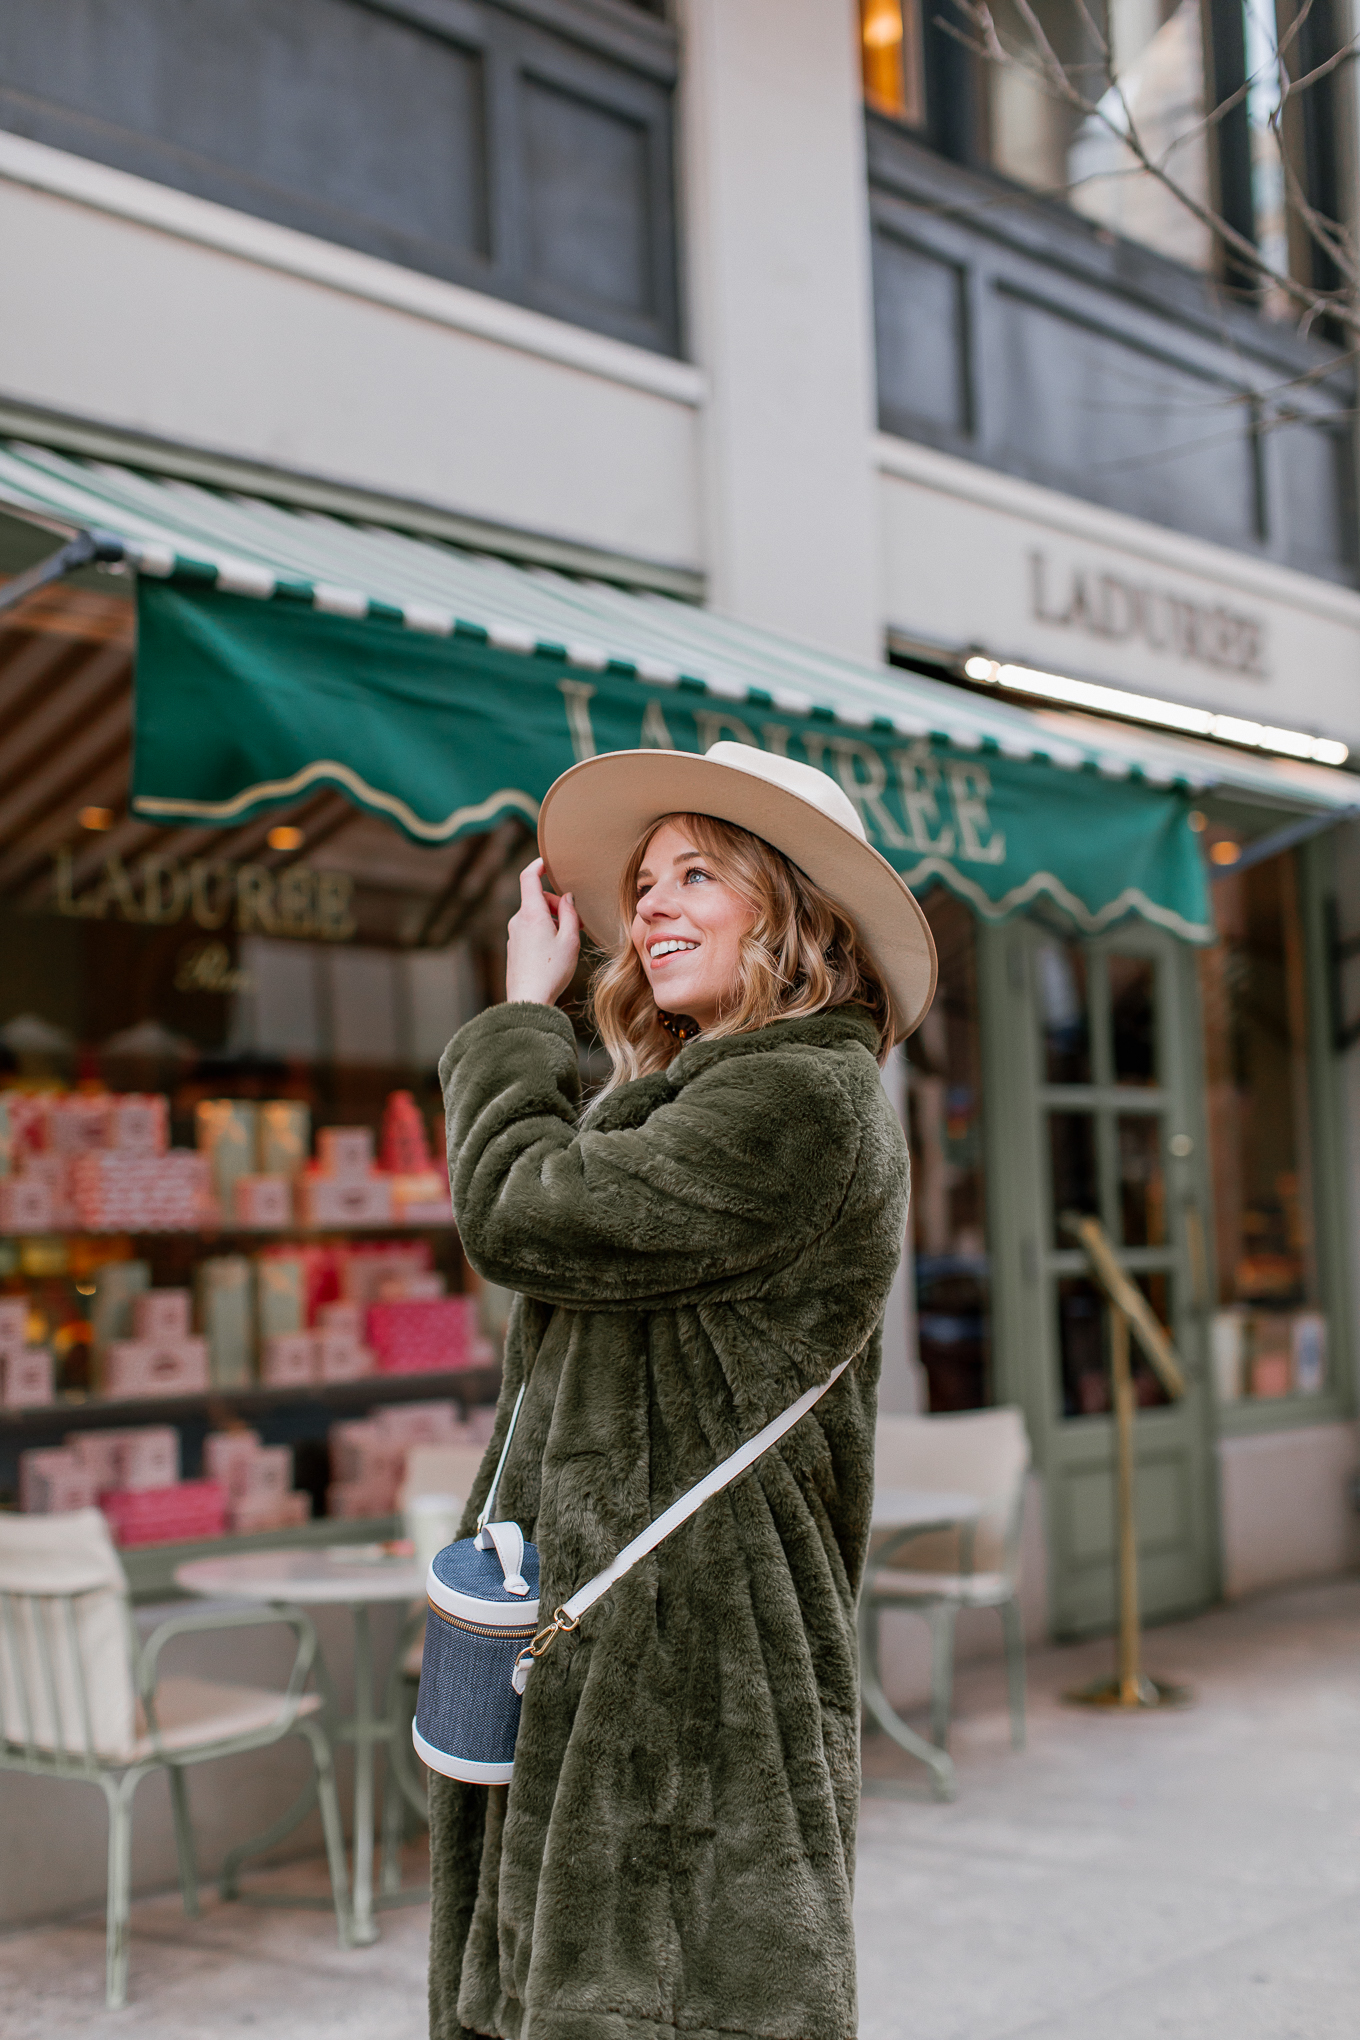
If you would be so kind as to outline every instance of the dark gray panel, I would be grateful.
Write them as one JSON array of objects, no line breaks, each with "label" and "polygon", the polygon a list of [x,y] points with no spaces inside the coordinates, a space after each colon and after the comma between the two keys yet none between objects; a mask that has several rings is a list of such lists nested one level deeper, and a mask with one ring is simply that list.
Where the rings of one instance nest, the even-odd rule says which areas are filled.
[{"label": "dark gray panel", "polygon": [[1277,492],[1274,513],[1287,561],[1308,571],[1335,574],[1346,556],[1348,518],[1341,511],[1350,507],[1346,471],[1348,446],[1345,432],[1294,418],[1272,427],[1270,449],[1276,460]]},{"label": "dark gray panel", "polygon": [[671,353],[679,349],[671,162],[674,33],[638,13],[588,0],[283,0],[0,0],[0,127],[261,217]]},{"label": "dark gray panel", "polygon": [[239,208],[402,259],[412,242],[450,251],[484,253],[487,246],[482,61],[477,51],[337,0],[177,0],[8,0],[0,21],[0,58],[5,124]]},{"label": "dark gray panel", "polygon": [[650,254],[648,136],[642,123],[529,76],[521,87],[520,108],[524,146],[527,246],[530,273],[548,283],[617,310],[641,315],[654,309]]},{"label": "dark gray panel", "polygon": [[961,434],[969,430],[965,273],[961,267],[881,230],[874,235],[873,253],[879,404],[883,422],[892,430],[899,421],[914,420]]},{"label": "dark gray panel", "polygon": [[[1168,526],[1342,581],[1356,580],[1357,509],[1352,475],[1356,372],[1341,349],[1225,299],[1212,280],[1097,228],[1070,208],[939,156],[897,122],[867,117],[878,348],[879,412],[885,429]],[[1300,414],[1282,427],[1269,422],[1278,407]]]},{"label": "dark gray panel", "polygon": [[999,291],[995,307],[1001,330],[994,357],[1001,373],[999,451],[1004,464],[1150,520],[1233,544],[1251,543],[1261,534],[1252,414],[1239,392],[1041,305]]}]

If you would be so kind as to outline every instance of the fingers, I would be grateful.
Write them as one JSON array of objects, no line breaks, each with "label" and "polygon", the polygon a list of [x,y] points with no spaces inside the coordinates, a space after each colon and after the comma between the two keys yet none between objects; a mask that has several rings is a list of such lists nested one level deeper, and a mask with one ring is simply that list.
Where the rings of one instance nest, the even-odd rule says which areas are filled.
[{"label": "fingers", "polygon": [[580,925],[572,894],[568,893],[561,896],[557,901],[558,933],[579,946],[580,932]]},{"label": "fingers", "polygon": [[522,905],[527,908],[531,908],[544,898],[541,876],[544,866],[544,861],[540,856],[526,866],[520,873],[521,899]]}]

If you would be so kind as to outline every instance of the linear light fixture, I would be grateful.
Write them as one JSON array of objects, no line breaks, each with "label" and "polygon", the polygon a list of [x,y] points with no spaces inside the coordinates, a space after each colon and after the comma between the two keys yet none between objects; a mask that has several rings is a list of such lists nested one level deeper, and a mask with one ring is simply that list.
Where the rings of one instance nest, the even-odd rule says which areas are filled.
[{"label": "linear light fixture", "polygon": [[1109,714],[1187,734],[1209,738],[1273,754],[1334,766],[1345,764],[1350,750],[1344,742],[1231,716],[998,661],[979,654],[966,659],[963,670],[967,679],[1098,713]]}]

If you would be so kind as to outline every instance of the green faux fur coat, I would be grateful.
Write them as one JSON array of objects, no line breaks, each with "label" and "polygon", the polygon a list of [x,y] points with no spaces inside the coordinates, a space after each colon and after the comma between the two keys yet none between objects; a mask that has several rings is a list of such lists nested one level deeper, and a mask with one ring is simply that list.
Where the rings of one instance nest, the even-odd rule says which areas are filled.
[{"label": "green faux fur coat", "polygon": [[901,1129],[881,1087],[869,1017],[851,1007],[680,1050],[666,1071],[619,1087],[582,1119],[575,1037],[565,1016],[540,1004],[510,1004],[487,1011],[461,1029],[442,1059],[454,1208],[468,1261],[487,1279],[516,1290],[497,1427],[462,1529],[470,1535],[523,1377],[530,1382],[498,1503],[540,1547],[543,1610],[556,1608],[674,1499],[848,1355],[855,1364],[783,1441],[626,1576],[531,1672],[509,1787],[432,1780],[432,2040],[477,2033],[512,2040],[847,2040],[857,2029],[851,1890],[860,1775],[855,1603],[869,1527],[881,1317],[903,1241],[909,1170]]}]

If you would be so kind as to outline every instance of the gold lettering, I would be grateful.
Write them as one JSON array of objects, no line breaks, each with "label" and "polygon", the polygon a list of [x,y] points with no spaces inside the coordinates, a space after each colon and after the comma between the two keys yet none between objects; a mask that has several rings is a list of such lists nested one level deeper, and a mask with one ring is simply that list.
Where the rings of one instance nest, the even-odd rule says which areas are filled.
[{"label": "gold lettering", "polygon": [[223,941],[199,940],[180,951],[174,983],[176,989],[182,992],[205,992],[223,994],[252,989],[248,972],[232,966],[230,953]]},{"label": "gold lettering", "polygon": [[317,932],[324,940],[341,941],[349,939],[355,932],[357,924],[352,909],[354,882],[348,873],[323,871],[316,874],[316,912]]},{"label": "gold lettering", "polygon": [[105,858],[102,878],[83,904],[83,910],[98,918],[105,918],[110,905],[116,906],[125,920],[141,923],[143,917],[128,874],[117,852]]},{"label": "gold lettering", "polygon": [[[957,833],[952,823],[941,824],[938,794],[942,785],[940,770],[931,752],[928,740],[922,739],[910,747],[893,753],[909,834],[910,847],[922,852],[933,852],[946,857],[953,856]],[[931,836],[931,826],[938,826],[938,835]]]},{"label": "gold lettering", "polygon": [[675,747],[664,720],[661,704],[655,700],[649,700],[645,709],[641,727],[640,746],[671,749]]},{"label": "gold lettering", "polygon": [[772,754],[787,759],[789,733],[782,725],[762,725],[761,732],[763,747]]},{"label": "gold lettering", "polygon": [[162,855],[148,855],[140,861],[144,919],[155,926],[169,924],[178,920],[183,912],[188,886],[186,874],[176,860]]},{"label": "gold lettering", "polygon": [[277,874],[277,913],[281,932],[294,936],[306,936],[315,933],[315,906],[316,874],[305,865],[293,865]]},{"label": "gold lettering", "polygon": [[867,834],[877,833],[884,844],[891,847],[907,847],[907,840],[886,808],[883,798],[887,788],[886,768],[876,749],[867,742],[839,737],[832,740],[838,779],[844,791],[860,813]]},{"label": "gold lettering", "polygon": [[55,853],[53,881],[57,912],[69,916],[80,916],[84,908],[72,897],[74,862],[72,850],[67,846],[63,846]]},{"label": "gold lettering", "polygon": [[579,763],[596,756],[596,748],[591,721],[589,703],[596,690],[593,684],[572,680],[564,680],[558,683],[564,700],[575,761]]},{"label": "gold lettering", "polygon": [[[951,762],[948,768],[948,777],[960,839],[959,855],[962,860],[988,864],[1000,864],[1005,860],[1006,846],[1004,833],[992,826],[985,801],[991,792],[990,776],[984,767]],[[990,832],[985,841],[979,830]]]},{"label": "gold lettering", "polygon": [[237,927],[242,933],[258,929],[266,933],[275,933],[274,886],[272,873],[262,865],[248,863],[239,867],[236,874]]},{"label": "gold lettering", "polygon": [[[189,868],[189,880],[192,917],[200,926],[211,931],[222,927],[230,915],[234,890],[234,874],[232,866],[224,861],[193,860]],[[217,889],[216,901],[211,897],[215,874]]]}]

